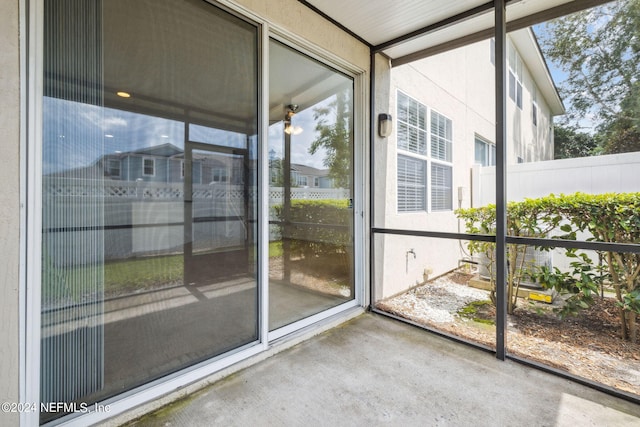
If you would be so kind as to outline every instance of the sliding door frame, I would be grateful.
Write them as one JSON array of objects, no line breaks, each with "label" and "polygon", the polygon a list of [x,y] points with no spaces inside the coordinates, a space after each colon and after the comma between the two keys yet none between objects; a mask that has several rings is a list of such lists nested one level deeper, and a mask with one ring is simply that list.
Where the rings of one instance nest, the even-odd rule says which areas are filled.
[{"label": "sliding door frame", "polygon": [[[366,289],[367,277],[365,277],[368,254],[364,254],[364,248],[369,247],[364,238],[368,238],[368,225],[364,222],[368,217],[365,213],[366,200],[364,196],[368,194],[367,179],[368,168],[365,163],[368,147],[365,143],[367,126],[366,121],[366,80],[365,71],[355,67],[346,61],[336,56],[320,50],[312,44],[281,28],[275,27],[270,27],[265,45],[272,39],[314,60],[351,78],[353,82],[353,100],[354,122],[352,162],[353,170],[352,174],[353,184],[353,258],[354,264],[353,279],[355,286],[354,298],[327,310],[318,313],[273,330],[268,331],[268,270],[266,274],[263,289],[266,294],[266,316],[268,342],[274,341],[345,311],[357,307],[363,307],[366,303]],[[268,153],[263,153],[262,164],[267,166],[266,175],[262,175],[264,184],[263,194],[269,195]],[[263,135],[268,135],[268,97],[265,122],[267,129],[263,129]],[[268,218],[268,200],[264,200],[266,211],[264,218]],[[265,145],[261,145],[266,151],[267,141],[263,141]],[[268,246],[268,230],[266,230],[266,242]]]},{"label": "sliding door frame", "polygon": [[[265,352],[278,340],[283,340],[295,332],[356,308],[362,309],[366,303],[368,271],[365,267],[368,261],[368,217],[365,213],[369,198],[368,175],[370,167],[367,163],[369,148],[366,143],[368,122],[366,71],[280,27],[271,25],[267,20],[228,0],[206,0],[211,4],[255,26],[257,30],[258,80],[258,151],[258,222],[257,226],[258,250],[257,275],[258,287],[258,340],[143,385],[98,403],[110,410],[70,414],[45,424],[78,426],[96,423],[123,413],[141,405],[158,399],[179,389],[188,390],[190,384],[217,380],[216,373]],[[269,41],[271,37],[351,77],[354,83],[353,207],[354,233],[354,270],[355,292],[354,299],[338,306],[272,332],[268,330],[269,307],[268,288],[269,211],[268,202],[269,178],[267,140],[268,131]],[[43,116],[44,0],[20,0],[22,8],[21,27],[26,35],[21,41],[24,55],[21,79],[23,96],[22,169],[22,222],[26,231],[21,238],[20,374],[20,401],[40,405],[41,280],[42,228],[42,178]],[[21,412],[20,425],[38,425],[40,416],[38,410]]]}]

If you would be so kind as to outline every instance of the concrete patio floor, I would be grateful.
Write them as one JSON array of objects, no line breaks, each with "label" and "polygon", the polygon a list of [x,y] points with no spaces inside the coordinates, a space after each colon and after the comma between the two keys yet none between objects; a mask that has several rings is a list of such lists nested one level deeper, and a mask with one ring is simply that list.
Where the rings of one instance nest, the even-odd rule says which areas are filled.
[{"label": "concrete patio floor", "polygon": [[127,424],[145,426],[358,426],[383,424],[407,426],[640,426],[640,406],[564,379],[511,361],[501,362],[493,355],[375,314],[363,314],[354,319],[227,377],[184,399]]}]

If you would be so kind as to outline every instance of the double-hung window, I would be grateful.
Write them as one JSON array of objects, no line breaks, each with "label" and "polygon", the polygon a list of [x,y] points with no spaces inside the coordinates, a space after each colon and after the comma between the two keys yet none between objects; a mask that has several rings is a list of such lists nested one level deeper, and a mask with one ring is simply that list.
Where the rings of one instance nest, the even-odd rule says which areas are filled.
[{"label": "double-hung window", "polygon": [[398,92],[397,107],[398,124],[397,129],[397,141],[398,155],[397,162],[398,208],[399,212],[427,211],[426,186],[427,156],[427,136],[426,107],[403,93]]},{"label": "double-hung window", "polygon": [[109,159],[108,162],[108,176],[112,177],[113,178],[119,178],[121,175],[121,161],[118,159]]},{"label": "double-hung window", "polygon": [[523,65],[520,57],[512,44],[509,44],[508,54],[509,72],[509,96],[516,104],[519,109],[522,110],[523,102],[523,90],[522,86],[523,76]]},{"label": "double-hung window", "polygon": [[411,212],[448,210],[452,209],[452,124],[451,120],[420,103],[402,92],[398,92],[397,105],[397,115],[398,119],[397,132],[397,205],[398,212]]},{"label": "double-hung window", "polygon": [[212,172],[212,174],[213,182],[220,183],[228,182],[229,180],[229,171],[225,168],[214,168]]},{"label": "double-hung window", "polygon": [[299,187],[306,187],[308,184],[307,176],[303,175],[296,171],[291,171],[291,181],[294,186]]},{"label": "double-hung window", "polygon": [[143,176],[154,176],[155,174],[155,159],[151,158],[143,158]]},{"label": "double-hung window", "polygon": [[452,204],[452,121],[444,116],[432,110],[431,111],[431,174],[431,211],[452,210]]}]

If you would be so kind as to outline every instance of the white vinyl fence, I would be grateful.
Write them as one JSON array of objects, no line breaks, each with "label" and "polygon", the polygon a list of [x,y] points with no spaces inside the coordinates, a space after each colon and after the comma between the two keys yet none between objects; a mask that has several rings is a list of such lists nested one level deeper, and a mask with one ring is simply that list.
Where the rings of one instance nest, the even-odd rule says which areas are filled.
[{"label": "white vinyl fence", "polygon": [[[506,180],[508,201],[520,201],[526,198],[535,198],[552,194],[569,194],[580,192],[591,194],[633,192],[640,192],[640,152],[570,159],[566,159],[508,165]],[[486,167],[474,166],[472,173],[472,203],[475,208],[495,202],[495,167]]]},{"label": "white vinyl fence", "polygon": [[[507,170],[506,182],[507,188],[507,201],[521,201],[527,198],[534,198],[546,196],[550,194],[572,194],[578,192],[590,194],[640,192],[640,152],[558,160],[508,165]],[[479,207],[495,202],[495,167],[485,167],[475,166],[472,170],[472,206]],[[565,257],[563,248],[550,252],[543,252],[546,262],[562,269],[568,267],[570,260]],[[597,254],[591,251],[586,251],[593,261],[598,261]]]},{"label": "white vinyl fence", "polygon": [[[71,178],[45,177],[43,181],[43,202],[53,214],[48,216],[43,226],[45,234],[47,253],[55,264],[61,265],[63,259],[72,260],[78,265],[86,263],[97,256],[78,243],[89,233],[103,236],[104,250],[98,255],[108,261],[136,256],[182,253],[184,244],[184,183],[161,183],[137,181],[92,180]],[[193,251],[202,251],[243,245],[249,232],[248,227],[255,227],[254,207],[256,188],[222,183],[193,185],[192,223]],[[349,197],[349,191],[343,189],[291,188],[291,200],[345,199]],[[270,207],[283,203],[284,192],[282,188],[271,188],[269,194]],[[100,205],[100,214],[93,216],[94,224],[78,224],[76,219],[85,217],[81,214]],[[245,193],[248,189],[249,212],[245,212]]]}]

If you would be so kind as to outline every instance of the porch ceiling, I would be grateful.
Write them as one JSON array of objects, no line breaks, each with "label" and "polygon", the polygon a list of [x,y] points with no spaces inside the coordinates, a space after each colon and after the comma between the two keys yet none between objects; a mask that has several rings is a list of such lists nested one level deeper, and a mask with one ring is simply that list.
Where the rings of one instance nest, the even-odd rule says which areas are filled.
[{"label": "porch ceiling", "polygon": [[[391,58],[393,65],[398,65],[425,57],[445,50],[491,37],[494,24],[493,1],[479,0],[454,1],[448,0],[351,0],[347,2],[340,0],[299,0],[304,4],[329,18],[360,39],[371,46],[374,51],[382,53]],[[507,0],[507,30],[514,30],[522,28],[579,10],[605,3],[611,0]]]}]

